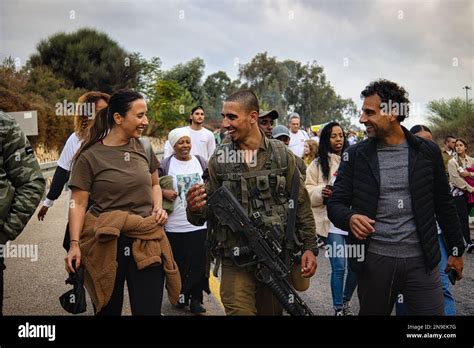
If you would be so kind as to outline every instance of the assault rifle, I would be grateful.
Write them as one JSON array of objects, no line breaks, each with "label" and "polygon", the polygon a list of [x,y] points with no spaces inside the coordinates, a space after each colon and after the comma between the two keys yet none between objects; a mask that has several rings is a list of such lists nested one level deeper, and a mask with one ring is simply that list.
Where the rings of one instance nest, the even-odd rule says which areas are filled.
[{"label": "assault rifle", "polygon": [[300,297],[288,281],[288,277],[290,272],[288,267],[283,261],[280,256],[283,250],[274,231],[266,229],[259,211],[255,213],[249,218],[239,203],[228,189],[223,185],[212,194],[207,203],[210,210],[221,225],[228,226],[233,233],[243,234],[248,244],[239,248],[233,248],[232,257],[236,265],[240,267],[245,267],[253,265],[257,266],[256,278],[267,285],[285,310],[292,316],[297,316],[314,315],[310,309]]}]

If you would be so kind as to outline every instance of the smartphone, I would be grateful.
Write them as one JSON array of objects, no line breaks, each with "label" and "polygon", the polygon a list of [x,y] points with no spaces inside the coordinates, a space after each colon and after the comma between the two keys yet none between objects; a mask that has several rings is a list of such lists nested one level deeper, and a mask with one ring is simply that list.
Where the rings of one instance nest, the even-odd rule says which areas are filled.
[{"label": "smartphone", "polygon": [[451,268],[448,273],[448,277],[452,285],[455,285],[457,278],[458,275],[456,270],[453,268]]}]

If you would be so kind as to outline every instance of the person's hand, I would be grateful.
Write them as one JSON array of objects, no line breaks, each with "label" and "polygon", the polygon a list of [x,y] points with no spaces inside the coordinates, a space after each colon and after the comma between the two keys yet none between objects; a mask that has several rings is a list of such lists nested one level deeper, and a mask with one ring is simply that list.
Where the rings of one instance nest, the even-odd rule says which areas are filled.
[{"label": "person's hand", "polygon": [[67,272],[70,273],[75,273],[73,265],[72,266],[72,261],[75,260],[76,269],[80,268],[81,262],[81,253],[79,245],[77,241],[71,241],[70,246],[70,248],[65,258],[65,267]]},{"label": "person's hand", "polygon": [[460,175],[461,176],[465,178],[465,177],[469,177],[471,176],[470,172],[469,172],[465,170],[466,171],[461,172]]},{"label": "person's hand", "polygon": [[168,217],[167,211],[159,207],[157,207],[153,209],[153,213],[152,213],[155,217],[156,223],[161,226],[165,225],[167,223]]},{"label": "person's hand", "polygon": [[317,266],[317,262],[316,257],[312,251],[310,250],[306,250],[303,254],[301,260],[301,276],[305,278],[309,278],[313,276],[315,274]]},{"label": "person's hand", "polygon": [[444,272],[448,273],[451,268],[455,269],[457,273],[457,279],[455,280],[461,280],[463,277],[463,273],[462,275],[463,269],[463,260],[462,256],[449,256],[448,259],[447,265]]},{"label": "person's hand", "polygon": [[329,188],[326,187],[322,189],[322,196],[326,198],[330,198],[333,192],[333,190]]},{"label": "person's hand", "polygon": [[163,197],[172,202],[178,197],[178,193],[176,191],[168,189],[162,189],[162,193]]},{"label": "person's hand", "polygon": [[43,221],[45,216],[46,215],[49,208],[48,207],[43,205],[40,209],[37,215],[37,217],[39,221]]},{"label": "person's hand", "polygon": [[364,215],[358,214],[353,214],[350,219],[350,229],[357,239],[362,240],[367,238],[369,234],[373,233],[375,230],[373,226],[375,223],[375,221]]},{"label": "person's hand", "polygon": [[187,206],[191,212],[196,212],[202,209],[206,203],[206,191],[203,185],[200,185],[196,184],[191,187],[188,192],[186,197],[187,201]]}]

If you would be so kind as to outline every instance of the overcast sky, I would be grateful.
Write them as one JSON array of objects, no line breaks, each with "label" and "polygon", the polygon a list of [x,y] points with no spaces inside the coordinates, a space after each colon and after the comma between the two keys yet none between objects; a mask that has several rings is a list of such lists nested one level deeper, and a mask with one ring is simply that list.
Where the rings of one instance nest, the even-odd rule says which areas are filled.
[{"label": "overcast sky", "polygon": [[126,50],[139,52],[146,58],[159,56],[165,69],[197,57],[203,58],[206,65],[206,75],[223,69],[232,78],[237,78],[238,64],[248,63],[257,53],[266,51],[280,60],[291,59],[306,62],[315,60],[324,67],[327,78],[338,94],[345,98],[351,98],[360,106],[359,93],[371,80],[383,77],[397,81],[408,90],[415,114],[404,123],[408,126],[424,121],[426,102],[435,99],[457,97],[465,98],[464,86],[474,86],[474,2],[469,0],[432,1],[424,0],[399,1],[381,0],[282,1],[258,0],[249,1],[227,0],[186,1],[168,0],[151,1],[143,0],[97,1],[91,0],[0,0],[0,59],[9,56],[20,59],[21,64],[25,63],[39,41],[58,31],[70,32],[82,27],[92,27],[105,32]]}]

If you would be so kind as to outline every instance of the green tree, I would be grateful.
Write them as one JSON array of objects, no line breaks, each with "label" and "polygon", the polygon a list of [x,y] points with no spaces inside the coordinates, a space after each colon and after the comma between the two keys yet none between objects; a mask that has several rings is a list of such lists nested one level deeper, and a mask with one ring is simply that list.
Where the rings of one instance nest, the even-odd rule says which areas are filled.
[{"label": "green tree", "polygon": [[240,88],[251,89],[259,98],[261,102],[264,102],[272,108],[276,109],[281,115],[285,114],[288,108],[287,100],[283,96],[285,91],[289,85],[289,74],[288,70],[282,63],[277,61],[275,57],[268,57],[267,52],[257,54],[250,63],[242,65],[239,69],[239,76],[244,82]]},{"label": "green tree", "polygon": [[149,115],[152,122],[147,134],[163,135],[173,128],[186,125],[187,116],[194,104],[191,94],[175,81],[165,80],[161,80],[154,86],[153,97],[148,101]]},{"label": "green tree", "polygon": [[98,90],[109,93],[120,88],[135,88],[139,82],[138,78],[141,67],[140,55],[136,53],[128,53],[106,34],[89,28],[84,28],[72,33],[57,33],[42,41],[37,46],[37,53],[33,54],[27,63],[28,68],[35,68],[41,66],[48,66],[54,74],[64,79],[68,86],[88,90]]},{"label": "green tree", "polygon": [[203,100],[202,82],[202,78],[204,74],[204,70],[205,66],[204,61],[200,58],[195,58],[190,61],[183,64],[179,64],[175,66],[170,70],[163,74],[163,80],[169,80],[176,81],[179,85],[190,93],[193,99],[196,104],[201,104]]},{"label": "green tree", "polygon": [[466,101],[461,98],[454,98],[447,100],[442,99],[440,100],[435,100],[428,102],[427,107],[430,114],[429,119],[433,124],[438,125],[442,125],[443,123],[456,121],[460,117],[461,117],[467,113],[472,113],[474,110],[474,104],[471,99],[466,105]]},{"label": "green tree", "polygon": [[161,59],[157,57],[152,57],[151,59],[147,60],[138,55],[137,59],[141,68],[138,76],[138,80],[136,90],[144,94],[149,97],[153,97],[154,89],[158,81],[163,78],[163,72],[161,69]]},{"label": "green tree", "polygon": [[266,104],[275,109],[280,113],[279,123],[286,124],[288,111],[294,111],[300,114],[303,126],[307,127],[313,124],[317,124],[333,120],[339,121],[343,126],[348,127],[351,123],[350,118],[357,113],[355,103],[350,99],[344,99],[337,95],[334,89],[326,79],[323,68],[315,62],[304,64],[293,60],[277,61],[276,57],[269,57],[265,51],[256,55],[251,62],[240,67],[239,75],[244,81],[241,87],[250,89],[256,93],[262,103]]},{"label": "green tree", "polygon": [[472,100],[470,100],[466,103],[465,99],[461,98],[453,98],[446,100],[442,99],[428,102],[427,107],[429,114],[428,118],[431,123],[433,134],[436,141],[441,145],[446,135],[451,135],[465,139],[470,145],[467,150],[471,155],[474,154],[474,134],[472,131],[472,126],[474,123],[474,104]]},{"label": "green tree", "polygon": [[54,149],[61,150],[66,139],[73,130],[73,120],[69,117],[58,116],[55,112],[55,104],[64,100],[71,101],[75,101],[83,91],[65,88],[63,79],[57,78],[47,67],[39,67],[29,71],[26,69],[16,70],[10,58],[4,60],[0,68],[0,109],[8,112],[32,110],[36,110],[38,115],[38,136],[30,137],[30,141],[34,147],[38,144],[44,145],[45,149],[50,150]]},{"label": "green tree", "polygon": [[239,81],[232,81],[224,71],[219,71],[208,76],[205,81],[202,88],[204,96],[203,99],[203,107],[205,108],[206,116],[213,124],[219,124],[221,119],[221,111],[224,99],[230,94],[238,89]]},{"label": "green tree", "polygon": [[298,62],[290,61],[285,61],[284,63],[289,72],[290,79],[289,86],[285,91],[285,97],[291,107],[301,115],[305,126],[316,124],[324,123],[332,120],[340,122],[344,127],[349,127],[351,123],[350,118],[357,113],[355,103],[350,99],[344,99],[337,95],[334,89],[326,79],[323,68],[314,61],[304,65]]}]

